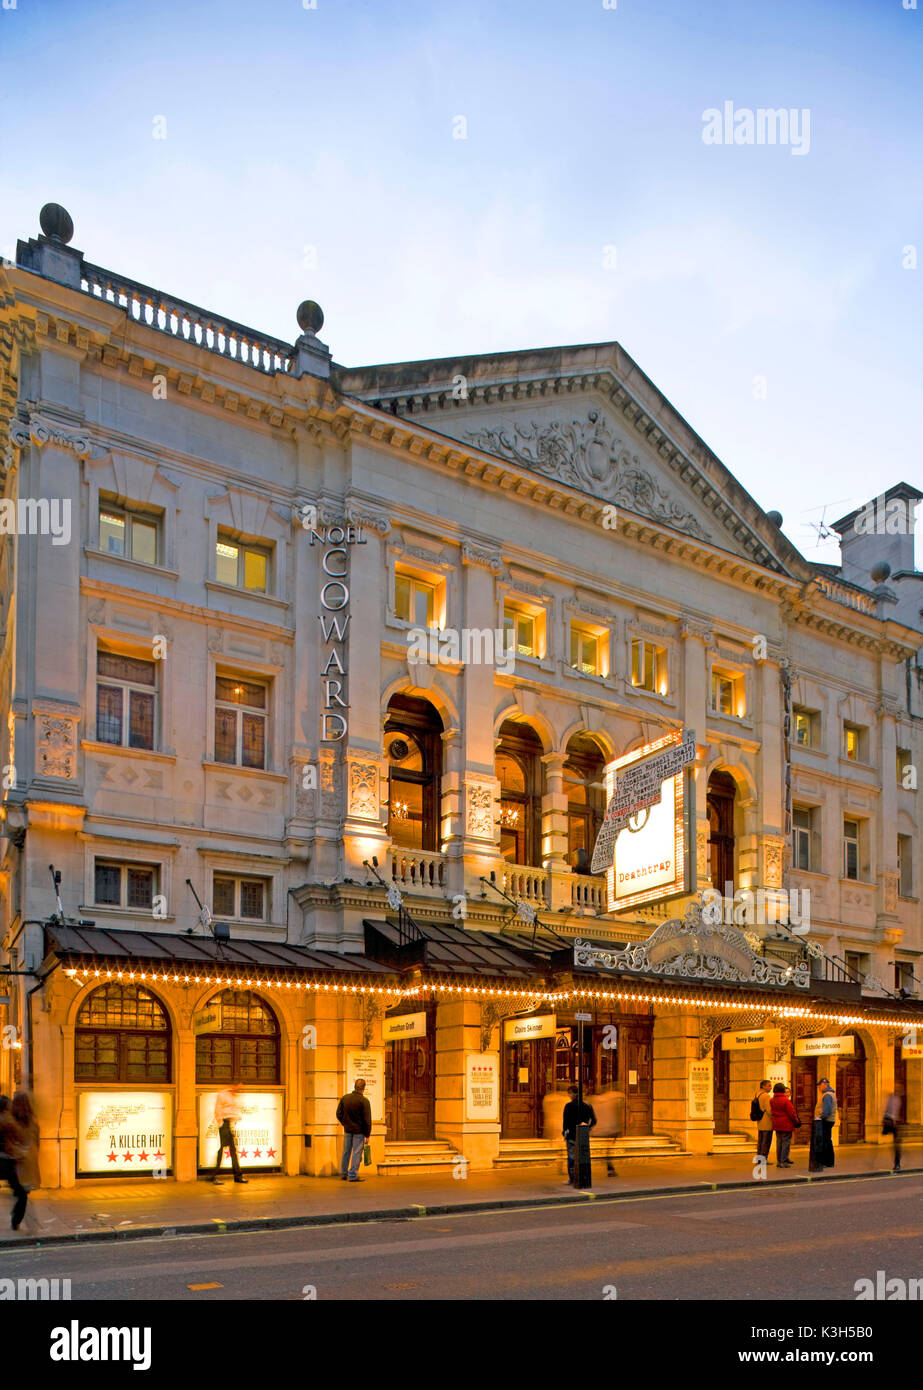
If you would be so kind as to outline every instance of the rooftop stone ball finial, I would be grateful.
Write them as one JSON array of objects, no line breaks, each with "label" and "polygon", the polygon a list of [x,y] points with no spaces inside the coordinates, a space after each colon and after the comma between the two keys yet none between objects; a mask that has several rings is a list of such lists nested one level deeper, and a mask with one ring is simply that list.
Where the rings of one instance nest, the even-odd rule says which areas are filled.
[{"label": "rooftop stone ball finial", "polygon": [[882,561],[875,564],[870,571],[870,576],[876,584],[882,584],[887,580],[891,573],[891,566],[886,562]]},{"label": "rooftop stone ball finial", "polygon": [[61,205],[54,203],[48,203],[41,208],[39,221],[42,233],[48,238],[57,240],[65,244],[70,242],[74,234],[74,224],[68,212]]},{"label": "rooftop stone ball finial", "polygon": [[766,515],[769,522],[777,528],[780,528],[783,522],[783,515],[778,511],[769,511]]},{"label": "rooftop stone ball finial", "polygon": [[305,300],[299,306],[297,312],[297,321],[303,333],[315,335],[320,331],[324,322],[324,315],[322,309],[315,301]]}]

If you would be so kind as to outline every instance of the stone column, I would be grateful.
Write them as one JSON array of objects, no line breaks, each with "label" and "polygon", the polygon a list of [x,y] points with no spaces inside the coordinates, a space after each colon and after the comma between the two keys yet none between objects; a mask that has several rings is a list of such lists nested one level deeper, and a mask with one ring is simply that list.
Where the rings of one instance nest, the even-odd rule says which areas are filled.
[{"label": "stone column", "polygon": [[653,1117],[652,1128],[655,1134],[665,1135],[678,1142],[684,1150],[699,1153],[710,1152],[714,1121],[689,1119],[689,1063],[699,1060],[699,1019],[694,1013],[666,1009],[655,1016],[653,1035]]},{"label": "stone column", "polygon": [[[464,839],[461,846],[464,863],[465,887],[471,898],[481,893],[479,878],[497,867],[499,855],[499,783],[495,776],[495,743],[492,717],[497,697],[494,668],[487,664],[468,664],[463,671],[461,704],[464,793]],[[496,629],[499,621],[495,579],[504,569],[499,553],[464,544],[462,550],[464,604],[463,622],[468,628]]]},{"label": "stone column", "polygon": [[[699,890],[710,885],[708,842],[709,832],[707,813],[708,747],[706,738],[708,705],[706,647],[712,640],[712,632],[703,624],[685,616],[681,619],[680,630],[683,641],[683,720],[685,729],[694,729],[698,743],[696,761],[693,768],[693,783],[695,791],[695,845],[697,886]],[[714,885],[722,893],[724,885]]]},{"label": "stone column", "polygon": [[[174,1053],[176,1068],[174,1077],[173,1164],[174,1179],[178,1182],[196,1182],[198,1166],[198,1123],[196,1081],[196,1039],[192,1029],[192,1006],[183,1001],[180,995],[180,1001],[175,1003],[175,1018]],[[205,1155],[206,1162],[214,1162],[214,1155]]]},{"label": "stone column", "polygon": [[880,929],[895,925],[897,920],[899,879],[897,862],[898,787],[896,775],[896,754],[897,746],[896,727],[897,703],[890,699],[882,699],[878,707],[880,738],[881,791],[877,817],[877,839],[876,854],[879,886],[877,924]]},{"label": "stone column", "polygon": [[[466,1069],[468,1056],[482,1052],[481,1005],[475,1000],[454,1001],[438,1005],[436,1029],[436,1091],[435,1136],[451,1144],[467,1162],[458,1167],[459,1178],[470,1169],[489,1169],[499,1150],[500,1125],[499,1118],[495,1121],[471,1121],[466,1118]],[[492,1049],[497,1054],[498,1080],[502,1080],[500,1044]]]},{"label": "stone column", "polygon": [[542,865],[551,875],[549,885],[549,908],[555,911],[563,907],[570,909],[572,902],[572,875],[566,858],[568,846],[567,799],[564,791],[563,768],[567,756],[565,752],[555,751],[543,755],[541,760],[545,768],[545,789],[542,799]]}]

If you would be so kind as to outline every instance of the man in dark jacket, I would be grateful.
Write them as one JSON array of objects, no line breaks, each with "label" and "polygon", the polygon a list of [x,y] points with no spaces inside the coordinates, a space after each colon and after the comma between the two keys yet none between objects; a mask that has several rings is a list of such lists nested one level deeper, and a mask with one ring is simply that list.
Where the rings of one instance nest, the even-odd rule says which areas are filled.
[{"label": "man in dark jacket", "polygon": [[576,1146],[576,1131],[578,1124],[588,1124],[591,1129],[598,1123],[593,1108],[587,1102],[578,1102],[578,1090],[576,1086],[570,1086],[569,1091],[571,1099],[564,1107],[562,1119],[562,1132],[566,1141],[568,1174],[568,1183],[572,1184],[574,1180],[574,1169]]},{"label": "man in dark jacket", "polygon": [[371,1106],[364,1094],[365,1080],[359,1077],[355,1082],[353,1091],[343,1096],[337,1106],[336,1117],[343,1127],[344,1137],[341,1164],[341,1178],[354,1182],[361,1181],[358,1171],[365,1144],[371,1133]]}]

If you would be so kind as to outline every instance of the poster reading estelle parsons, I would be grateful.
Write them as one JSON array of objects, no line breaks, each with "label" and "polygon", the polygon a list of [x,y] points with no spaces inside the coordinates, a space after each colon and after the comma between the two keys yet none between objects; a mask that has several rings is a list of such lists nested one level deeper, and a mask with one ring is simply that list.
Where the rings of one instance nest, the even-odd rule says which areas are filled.
[{"label": "poster reading estelle parsons", "polygon": [[[280,1093],[242,1091],[235,1097],[241,1113],[234,1127],[239,1162],[242,1168],[276,1168],[282,1166],[283,1097]],[[218,1127],[214,1119],[215,1105],[219,1091],[200,1093],[198,1100],[199,1138],[199,1169],[214,1168],[218,1150]],[[230,1152],[226,1149],[222,1157],[222,1168],[231,1169]]]},{"label": "poster reading estelle parsons", "polygon": [[78,1173],[147,1173],[172,1168],[172,1097],[169,1093],[132,1091],[128,1092],[80,1092],[78,1103]]}]

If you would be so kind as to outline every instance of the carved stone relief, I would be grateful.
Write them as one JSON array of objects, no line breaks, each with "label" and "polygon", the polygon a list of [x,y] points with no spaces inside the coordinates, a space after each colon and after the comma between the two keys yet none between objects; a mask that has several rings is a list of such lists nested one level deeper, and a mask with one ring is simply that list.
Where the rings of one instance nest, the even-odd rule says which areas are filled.
[{"label": "carved stone relief", "polygon": [[379,822],[379,769],[377,764],[373,762],[349,761],[349,791],[348,814],[353,817]]},{"label": "carved stone relief", "polygon": [[76,776],[78,716],[35,711],[37,736],[36,741],[36,775],[71,780]]}]

